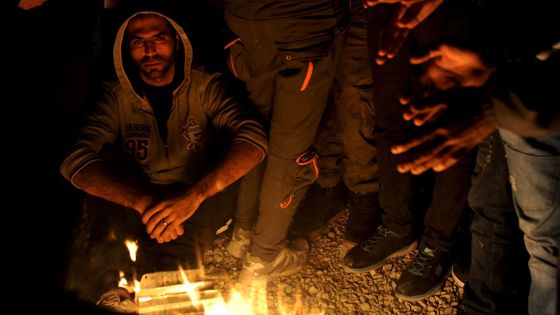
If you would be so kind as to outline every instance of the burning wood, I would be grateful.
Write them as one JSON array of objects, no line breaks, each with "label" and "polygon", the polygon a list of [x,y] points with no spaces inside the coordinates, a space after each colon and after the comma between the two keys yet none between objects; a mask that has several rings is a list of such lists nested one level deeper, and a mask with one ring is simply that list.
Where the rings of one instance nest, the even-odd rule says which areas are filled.
[{"label": "burning wood", "polygon": [[204,314],[206,305],[212,305],[218,302],[221,297],[218,291],[214,289],[215,281],[226,278],[224,274],[205,275],[201,270],[180,270],[178,271],[170,271],[145,274],[140,281],[140,289],[136,296],[139,314],[155,314],[159,315],[174,314]]}]

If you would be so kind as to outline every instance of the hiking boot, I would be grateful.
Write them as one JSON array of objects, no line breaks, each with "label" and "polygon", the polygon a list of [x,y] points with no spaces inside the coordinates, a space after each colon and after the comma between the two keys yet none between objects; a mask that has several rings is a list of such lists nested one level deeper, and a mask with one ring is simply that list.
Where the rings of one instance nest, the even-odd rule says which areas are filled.
[{"label": "hiking boot", "polygon": [[395,290],[395,295],[403,300],[414,301],[419,300],[430,296],[437,292],[443,285],[448,275],[450,267],[449,253],[431,247],[426,244],[422,244],[415,259],[409,267],[402,274],[397,283]]},{"label": "hiking boot", "polygon": [[309,188],[299,205],[294,216],[293,222],[289,233],[291,238],[307,238],[312,241],[318,240],[327,229],[329,224],[344,214],[343,212],[346,208],[346,187],[342,182],[334,187],[323,188],[315,182]]},{"label": "hiking boot", "polygon": [[266,281],[278,277],[291,275],[298,272],[304,267],[308,257],[309,250],[309,246],[306,240],[302,238],[291,240],[288,246],[284,247],[272,262],[267,262],[261,259],[260,257],[252,256],[250,252],[247,252],[244,259],[242,269],[239,274],[238,282],[245,285],[248,285],[258,280],[262,280]]},{"label": "hiking boot", "polygon": [[391,258],[403,256],[416,249],[417,243],[415,239],[410,235],[400,236],[381,225],[379,225],[375,233],[366,240],[353,248],[347,253],[343,260],[343,267],[348,272],[365,272],[376,268],[382,265]]},{"label": "hiking boot", "polygon": [[465,263],[461,261],[457,261],[452,267],[451,270],[451,274],[453,279],[455,283],[458,287],[464,288],[465,285],[468,279],[469,273],[469,266]]},{"label": "hiking boot", "polygon": [[248,250],[251,243],[251,231],[240,228],[235,228],[232,234],[231,240],[229,242],[226,247],[226,251],[231,255],[236,258],[241,259],[244,257]]},{"label": "hiking boot", "polygon": [[348,197],[348,219],[343,239],[353,243],[359,243],[373,234],[376,229],[381,223],[381,213],[378,199],[379,193],[361,193],[349,192]]}]

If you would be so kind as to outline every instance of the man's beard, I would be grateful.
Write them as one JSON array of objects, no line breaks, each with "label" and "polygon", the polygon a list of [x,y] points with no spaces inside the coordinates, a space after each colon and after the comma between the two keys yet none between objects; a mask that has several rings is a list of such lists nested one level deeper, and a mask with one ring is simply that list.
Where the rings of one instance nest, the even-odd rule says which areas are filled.
[{"label": "man's beard", "polygon": [[166,71],[162,70],[145,70],[143,71],[142,71],[146,77],[148,77],[152,79],[156,79],[161,78]]},{"label": "man's beard", "polygon": [[[143,58],[140,62],[140,70],[145,76],[150,78],[153,79],[157,79],[162,77],[169,71],[170,65],[171,63],[159,56],[154,56],[156,57],[147,58]],[[143,65],[154,61],[159,62],[162,64],[161,68],[157,69],[149,69],[143,66]]]}]

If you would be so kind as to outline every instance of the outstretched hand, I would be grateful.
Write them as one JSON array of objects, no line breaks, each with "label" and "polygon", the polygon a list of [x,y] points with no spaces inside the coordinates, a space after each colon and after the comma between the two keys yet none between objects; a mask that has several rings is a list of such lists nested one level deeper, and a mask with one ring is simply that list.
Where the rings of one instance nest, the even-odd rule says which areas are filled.
[{"label": "outstretched hand", "polygon": [[146,226],[146,231],[151,237],[156,239],[160,243],[169,242],[176,239],[184,233],[182,224],[194,214],[202,202],[200,198],[190,190],[185,193],[175,197],[165,199],[156,203],[148,208],[142,215],[142,221]]},{"label": "outstretched hand", "polygon": [[18,7],[24,10],[29,10],[42,5],[43,3],[47,1],[48,0],[20,0],[18,3]]},{"label": "outstretched hand", "polygon": [[487,64],[477,52],[455,46],[446,44],[441,44],[437,48],[422,56],[410,58],[411,64],[417,65],[421,64],[425,65],[425,71],[420,80],[422,85],[432,85],[437,88],[443,90],[455,87],[478,87],[483,85],[488,79],[494,71],[495,67]]},{"label": "outstretched hand", "polygon": [[[423,56],[411,58],[411,64],[425,64],[425,71],[419,81],[418,91],[413,97],[407,98],[401,97],[400,101],[402,105],[407,106],[403,113],[403,118],[408,121],[412,121],[417,126],[422,126],[437,119],[444,111],[449,110],[445,114],[449,119],[444,126],[440,120],[437,125],[441,126],[404,144],[394,145],[391,149],[392,153],[399,154],[413,150],[419,151],[418,155],[410,161],[400,164],[397,168],[399,172],[404,173],[421,174],[427,170],[442,171],[447,169],[455,164],[468,152],[494,131],[496,127],[494,121],[482,115],[481,102],[484,92],[480,87],[484,85],[495,69],[484,62],[479,54],[473,51],[446,44],[442,44],[436,49]],[[448,109],[451,100],[454,108]]]},{"label": "outstretched hand", "polygon": [[432,12],[436,10],[443,0],[364,0],[364,7],[368,8],[382,3],[399,4],[398,10],[394,20],[383,32],[382,39],[376,57],[376,63],[380,65],[384,64],[386,60],[394,57],[408,36],[411,30],[427,18]]},{"label": "outstretched hand", "polygon": [[395,145],[391,147],[392,154],[400,154],[421,146],[425,147],[420,155],[408,162],[402,163],[397,166],[397,170],[401,173],[411,172],[412,174],[417,175],[431,169],[438,172],[443,171],[454,165],[467,153],[493,132],[496,128],[495,123],[489,118],[482,116],[477,116],[473,121],[465,123],[455,122],[443,127],[438,128],[423,136],[416,138],[405,144]]}]

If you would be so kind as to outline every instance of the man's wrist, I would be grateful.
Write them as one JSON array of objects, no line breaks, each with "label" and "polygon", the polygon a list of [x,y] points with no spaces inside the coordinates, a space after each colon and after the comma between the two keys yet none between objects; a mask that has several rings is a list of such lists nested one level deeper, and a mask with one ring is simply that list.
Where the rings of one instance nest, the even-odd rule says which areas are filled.
[{"label": "man's wrist", "polygon": [[154,198],[151,196],[147,194],[141,194],[136,198],[135,198],[132,204],[132,208],[137,211],[140,215],[142,215],[148,207],[154,203]]}]

